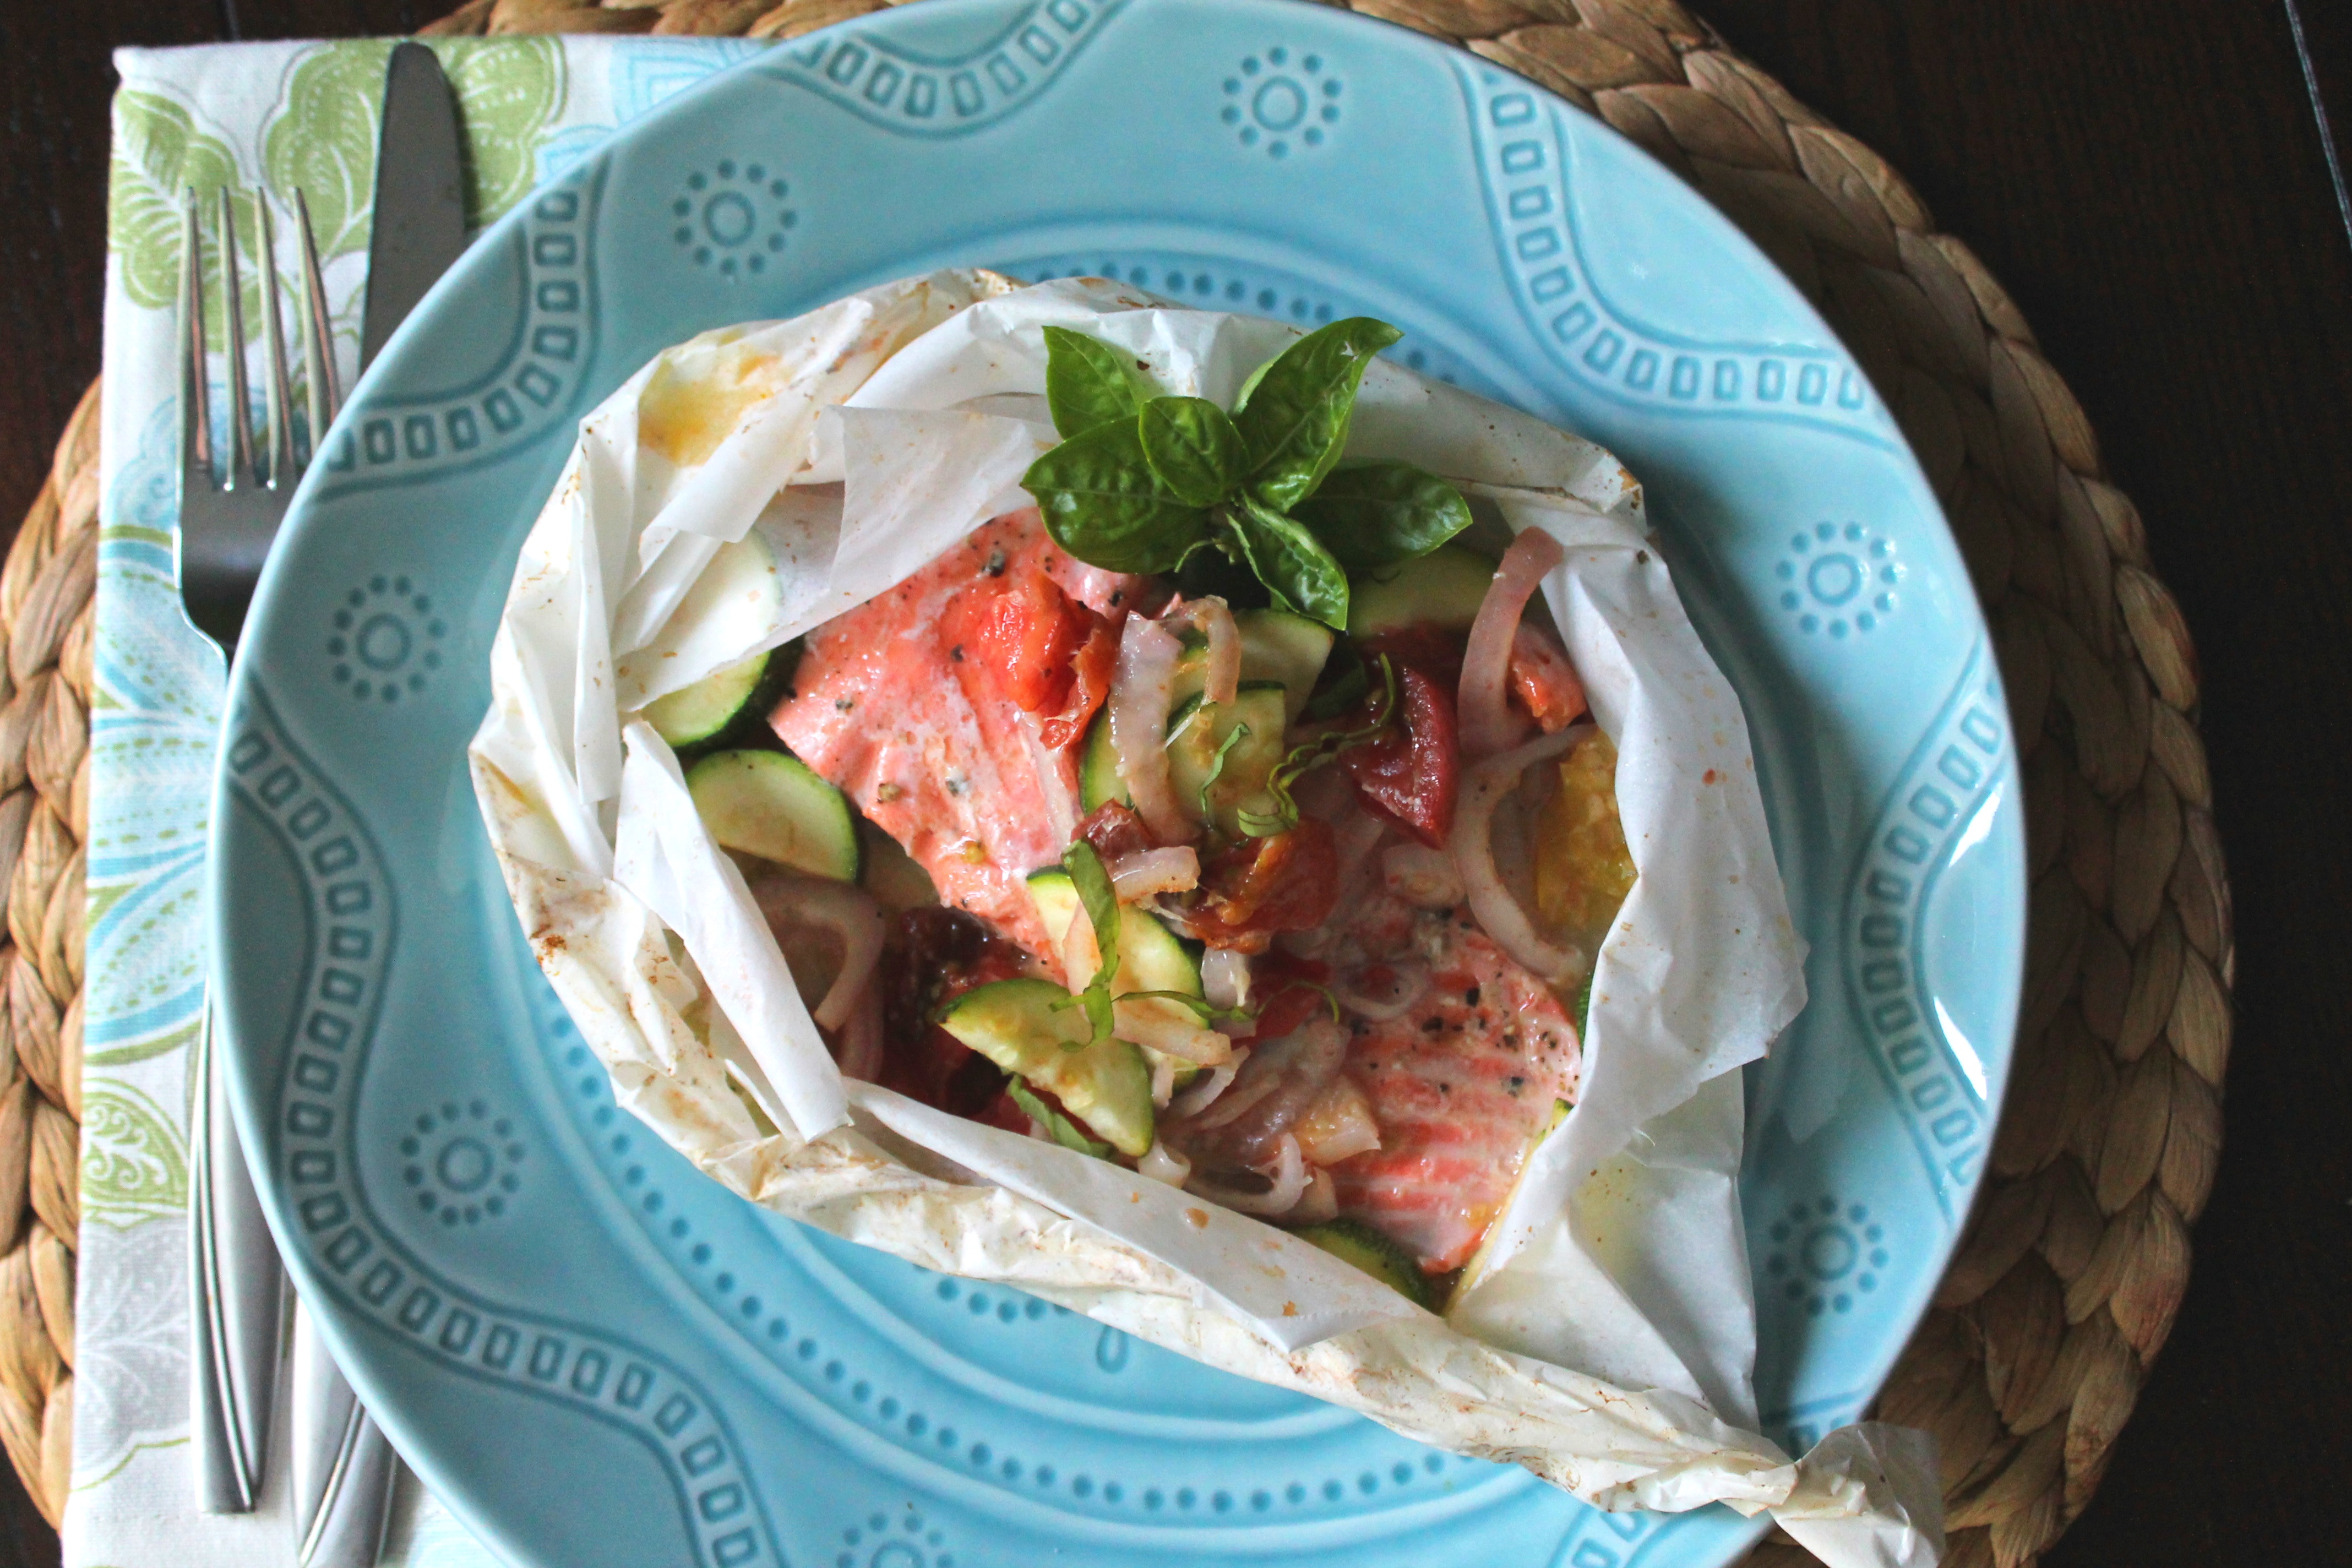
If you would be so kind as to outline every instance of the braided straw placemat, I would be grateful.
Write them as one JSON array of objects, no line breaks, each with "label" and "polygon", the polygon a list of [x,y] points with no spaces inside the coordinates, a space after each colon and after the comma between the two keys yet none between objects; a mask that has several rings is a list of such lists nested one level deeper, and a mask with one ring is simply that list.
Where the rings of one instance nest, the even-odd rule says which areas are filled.
[{"label": "braided straw placemat", "polygon": [[[2197,714],[2199,666],[2175,599],[2153,575],[2137,509],[2105,481],[2092,426],[2002,288],[1874,152],[1827,124],[1672,0],[1353,0],[1353,9],[1457,42],[1597,113],[1692,182],[1747,231],[1822,310],[1895,410],[1941,498],[1992,625],[2023,761],[2032,887],[2027,973],[2011,1092],[1977,1211],[1931,1310],[1877,1403],[1880,1417],[1932,1431],[1941,1448],[1955,1568],[2029,1564],[2089,1502],[2181,1299],[2190,1264],[2187,1227],[2203,1207],[2218,1160],[2234,961],[2231,918]],[[6,898],[0,1142],[0,1443],[53,1523],[68,1488],[88,733],[97,458],[94,386],[0,575],[0,890]],[[789,37],[882,8],[883,0],[472,0],[426,32],[459,35],[599,32]],[[1754,1563],[1803,1560],[1785,1541],[1760,1546]]]}]

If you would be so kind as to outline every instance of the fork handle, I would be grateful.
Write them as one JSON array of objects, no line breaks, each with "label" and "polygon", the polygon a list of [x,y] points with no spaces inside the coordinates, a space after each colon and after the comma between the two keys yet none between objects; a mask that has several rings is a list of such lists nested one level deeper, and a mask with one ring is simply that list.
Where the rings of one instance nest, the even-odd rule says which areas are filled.
[{"label": "fork handle", "polygon": [[257,1502],[268,1449],[284,1315],[284,1276],[227,1104],[216,1041],[217,1015],[208,992],[197,1044],[196,1128],[191,1141],[193,1163],[190,1279],[193,1329],[190,1376],[194,1479],[199,1508],[206,1513],[250,1513]]}]

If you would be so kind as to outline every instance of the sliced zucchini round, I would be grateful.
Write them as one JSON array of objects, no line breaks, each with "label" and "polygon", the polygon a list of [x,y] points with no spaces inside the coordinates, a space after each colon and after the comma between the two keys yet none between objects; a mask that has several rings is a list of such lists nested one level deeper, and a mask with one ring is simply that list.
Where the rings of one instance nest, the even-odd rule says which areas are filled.
[{"label": "sliced zucchini round", "polygon": [[1284,687],[1267,682],[1244,682],[1231,704],[1207,704],[1195,696],[1171,716],[1167,746],[1171,787],[1182,810],[1198,821],[1212,821],[1227,835],[1239,835],[1242,813],[1272,814],[1276,804],[1267,789],[1268,780],[1286,754],[1287,694]]},{"label": "sliced zucchini round", "polygon": [[1330,653],[1336,635],[1323,623],[1293,612],[1269,608],[1235,612],[1234,617],[1242,648],[1242,680],[1277,683],[1286,689],[1286,719],[1294,722],[1316,686]]},{"label": "sliced zucchini round", "polygon": [[820,877],[855,882],[860,873],[861,849],[854,815],[840,791],[793,756],[779,752],[735,750],[716,752],[693,764],[685,776],[698,814],[720,845]]},{"label": "sliced zucchini round", "polygon": [[963,994],[942,1009],[938,1021],[951,1036],[1000,1067],[1054,1094],[1068,1112],[1121,1152],[1139,1158],[1150,1150],[1155,1131],[1150,1071],[1138,1047],[1112,1037],[1092,1041],[1086,1016],[1061,986],[1042,979],[1022,977],[990,983]]},{"label": "sliced zucchini round", "polygon": [[644,710],[645,720],[674,748],[683,749],[719,735],[751,706],[762,685],[774,650],[766,650],[719,669],[691,685],[656,700]]},{"label": "sliced zucchini round", "polygon": [[1419,1306],[1433,1310],[1434,1293],[1430,1280],[1409,1252],[1388,1236],[1360,1221],[1341,1219],[1299,1228],[1293,1234],[1388,1285]]},{"label": "sliced zucchini round", "polygon": [[[1168,991],[1198,997],[1203,994],[1199,958],[1162,921],[1141,908],[1124,906],[1119,922],[1120,969],[1112,981],[1114,995],[1135,991]],[[1027,888],[1049,937],[1058,948],[1073,919],[1079,918],[1079,900],[1070,875],[1059,866],[1049,866],[1029,875]]]},{"label": "sliced zucchini round", "polygon": [[1495,574],[1495,563],[1458,544],[1448,544],[1415,560],[1349,579],[1349,636],[1361,638],[1421,624],[1465,632],[1471,627]]},{"label": "sliced zucchini round", "polygon": [[1080,786],[1083,809],[1089,814],[1111,800],[1131,805],[1130,792],[1118,769],[1107,706],[1095,717],[1086,737],[1080,763]]}]

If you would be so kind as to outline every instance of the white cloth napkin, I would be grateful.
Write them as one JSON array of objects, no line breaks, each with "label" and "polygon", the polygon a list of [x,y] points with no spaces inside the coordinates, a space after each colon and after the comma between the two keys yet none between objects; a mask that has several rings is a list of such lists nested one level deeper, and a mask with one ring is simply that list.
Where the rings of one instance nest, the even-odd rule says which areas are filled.
[{"label": "white cloth napkin", "polygon": [[[201,903],[209,795],[224,689],[222,661],[182,620],[174,586],[172,531],[177,514],[175,314],[183,187],[268,189],[281,216],[299,184],[314,216],[346,387],[355,375],[380,86],[389,41],[243,45],[119,52],[110,191],[86,997],[83,1163],[72,1486],[62,1531],[68,1568],[270,1568],[295,1561],[281,1419],[261,1510],[243,1518],[198,1515],[191,1489],[187,1331],[188,1077],[202,993]],[[653,105],[762,46],[739,40],[571,37],[436,41],[459,99],[477,180],[475,222],[488,222]],[[496,1562],[411,1478],[403,1479],[384,1561],[417,1568],[488,1568]],[[277,268],[289,289],[299,276],[294,227],[280,216]],[[260,387],[259,320],[247,316],[248,376]],[[213,398],[226,405],[224,362],[215,355]]]}]

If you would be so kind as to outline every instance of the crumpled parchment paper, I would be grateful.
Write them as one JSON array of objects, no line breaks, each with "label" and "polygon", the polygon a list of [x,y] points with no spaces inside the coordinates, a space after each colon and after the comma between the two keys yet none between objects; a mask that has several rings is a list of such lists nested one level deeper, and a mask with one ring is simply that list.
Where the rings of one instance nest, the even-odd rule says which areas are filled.
[{"label": "crumpled parchment paper", "polygon": [[[1044,404],[1043,324],[1072,325],[1131,351],[1164,389],[1230,402],[1247,373],[1297,335],[1277,321],[1175,308],[1098,279],[1022,287],[986,272],[945,271],[866,290],[799,318],[709,332],[657,357],[583,421],[574,456],[523,548],[492,655],[493,702],[471,748],[478,799],[511,896],[542,967],[633,1113],[745,1198],[928,1267],[1017,1286],[1213,1365],[1332,1401],[1443,1447],[1519,1464],[1601,1508],[1764,1510],[1831,1563],[1925,1566],[1941,1553],[1935,1463],[1921,1435],[1864,1425],[1837,1431],[1798,1462],[1753,1431],[1754,1312],[1735,1187],[1744,1131],[1738,1076],[1803,1005],[1802,955],[1772,856],[1740,703],[1694,634],[1642,519],[1640,488],[1609,453],[1538,421],[1377,361],[1358,401],[1349,453],[1411,460],[1454,480],[1516,529],[1546,528],[1567,551],[1544,594],[1618,755],[1618,802],[1640,878],[1597,954],[1580,1100],[1541,1145],[1443,1320],[1287,1234],[1100,1160],[949,1115],[839,1074],[738,868],[701,827],[675,757],[637,710],[723,666],[790,639],[895,584],[992,517],[1029,503],[1019,476],[1055,439]],[[778,593],[719,593],[707,570],[725,551],[763,552]]]}]

